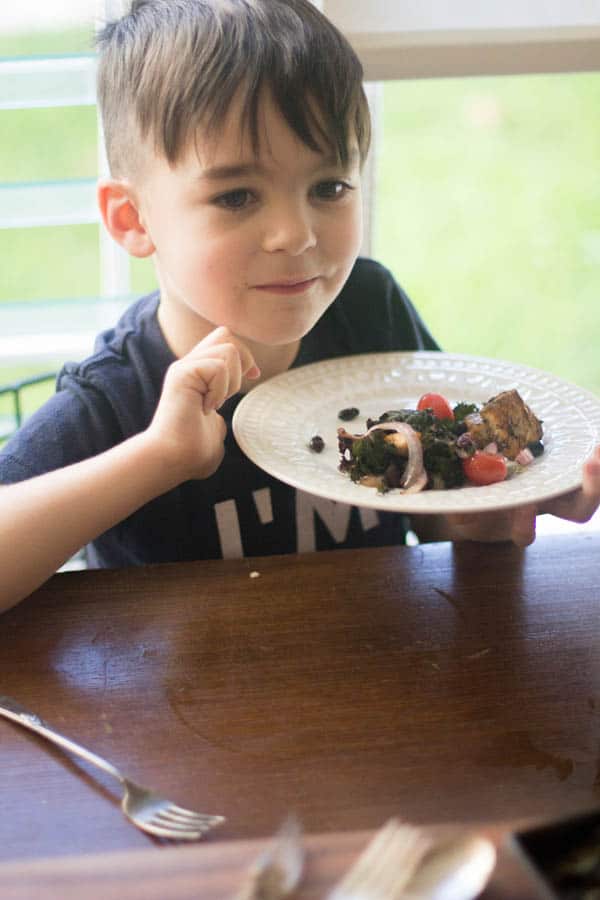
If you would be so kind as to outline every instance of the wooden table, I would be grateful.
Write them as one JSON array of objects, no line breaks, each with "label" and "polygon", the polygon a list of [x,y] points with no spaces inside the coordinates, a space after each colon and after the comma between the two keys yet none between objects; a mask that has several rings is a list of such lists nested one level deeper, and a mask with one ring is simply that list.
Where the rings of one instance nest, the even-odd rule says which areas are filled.
[{"label": "wooden table", "polygon": [[[122,571],[75,572],[57,575],[21,605],[0,617],[0,693],[10,694],[58,728],[108,758],[134,778],[187,806],[227,816],[228,823],[192,852],[214,853],[270,835],[293,809],[309,834],[329,834],[350,852],[358,845],[342,833],[376,829],[392,814],[420,823],[467,823],[476,827],[556,816],[594,806],[600,799],[600,534],[543,537],[524,552],[509,545],[443,544],[161,566]],[[31,859],[126,851],[123,861],[138,849],[168,861],[170,853],[126,822],[118,808],[118,785],[17,726],[0,719],[0,877]]]}]

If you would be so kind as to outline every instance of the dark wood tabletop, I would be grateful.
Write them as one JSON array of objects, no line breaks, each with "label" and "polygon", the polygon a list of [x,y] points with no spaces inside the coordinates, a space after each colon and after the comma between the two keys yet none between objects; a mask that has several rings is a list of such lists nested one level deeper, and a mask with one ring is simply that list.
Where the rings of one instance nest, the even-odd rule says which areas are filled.
[{"label": "dark wood tabletop", "polygon": [[[10,695],[67,734],[113,762],[127,774],[186,806],[227,816],[227,823],[208,837],[206,847],[269,836],[292,810],[309,833],[362,832],[377,828],[393,814],[417,823],[458,823],[478,828],[506,822],[543,820],[600,805],[600,534],[541,537],[524,552],[510,545],[443,544],[169,565],[126,570],[61,573],[0,620],[0,693]],[[155,849],[157,841],[134,828],[119,812],[119,784],[13,723],[0,719],[0,861],[13,866],[35,858]]]}]

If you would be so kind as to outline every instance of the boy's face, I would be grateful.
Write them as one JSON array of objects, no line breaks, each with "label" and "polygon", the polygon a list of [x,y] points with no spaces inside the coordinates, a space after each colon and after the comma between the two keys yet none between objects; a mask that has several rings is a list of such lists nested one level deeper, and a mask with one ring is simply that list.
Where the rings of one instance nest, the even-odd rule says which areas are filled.
[{"label": "boy's face", "polygon": [[254,154],[249,136],[239,131],[240,111],[234,106],[216,138],[204,144],[198,139],[175,169],[162,159],[152,158],[139,186],[139,212],[155,249],[155,258],[161,289],[161,303],[193,332],[194,343],[218,325],[225,325],[242,338],[272,347],[297,341],[308,332],[338,294],[348,276],[359,251],[361,236],[360,164],[357,152],[347,168],[308,148],[289,127],[267,95],[261,111],[261,146],[258,155]]}]

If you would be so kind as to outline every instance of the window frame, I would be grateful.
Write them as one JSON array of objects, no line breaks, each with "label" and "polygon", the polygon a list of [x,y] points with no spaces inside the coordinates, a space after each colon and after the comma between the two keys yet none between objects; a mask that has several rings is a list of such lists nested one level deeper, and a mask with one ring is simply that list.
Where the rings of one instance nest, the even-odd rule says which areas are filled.
[{"label": "window frame", "polygon": [[570,0],[569,6],[560,0],[530,0],[526,5],[519,0],[506,0],[501,4],[476,0],[455,0],[451,5],[444,0],[408,0],[400,4],[385,0],[322,0],[320,7],[348,37],[362,59],[366,80],[484,75],[592,71],[600,69],[600,0]]}]

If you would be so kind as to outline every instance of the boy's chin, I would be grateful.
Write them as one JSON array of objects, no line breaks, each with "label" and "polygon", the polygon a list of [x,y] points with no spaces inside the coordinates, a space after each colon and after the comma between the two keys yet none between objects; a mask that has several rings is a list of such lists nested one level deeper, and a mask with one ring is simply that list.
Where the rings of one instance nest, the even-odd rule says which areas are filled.
[{"label": "boy's chin", "polygon": [[308,322],[296,323],[291,327],[289,323],[279,328],[273,327],[273,323],[269,323],[265,328],[251,328],[236,332],[240,338],[248,340],[254,344],[261,345],[272,348],[287,346],[301,340],[314,326],[317,320],[312,320]]},{"label": "boy's chin", "polygon": [[271,322],[264,332],[263,343],[272,346],[276,346],[289,344],[300,341],[303,338],[313,329],[325,313],[328,307],[320,309],[317,314],[314,310],[312,315],[309,317],[286,323],[279,328],[275,328]]},{"label": "boy's chin", "polygon": [[313,325],[310,325],[309,327],[292,331],[288,329],[284,332],[278,333],[269,333],[258,336],[251,339],[256,343],[274,349],[278,347],[282,347],[299,342],[312,329]]}]

